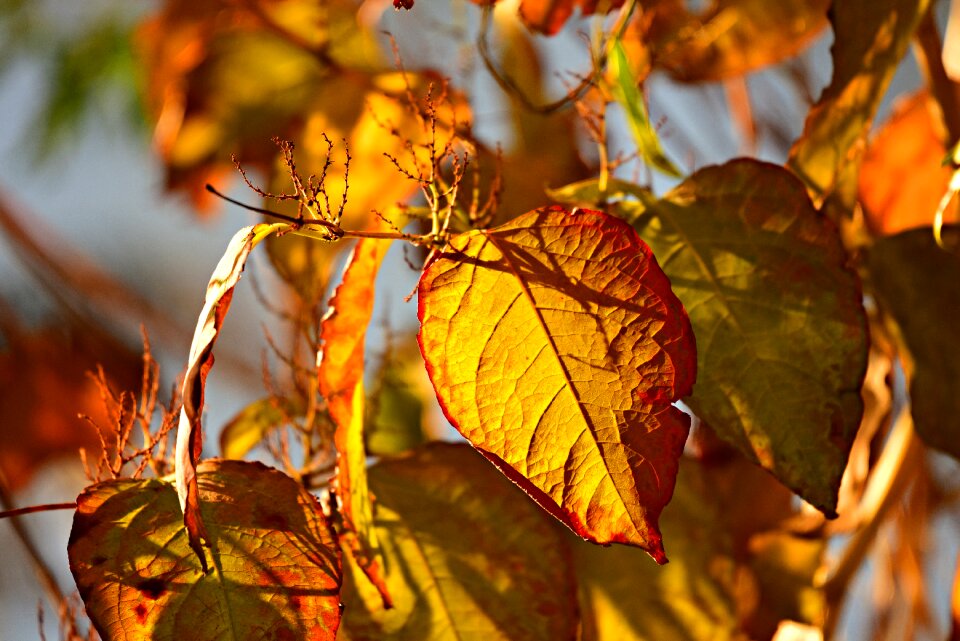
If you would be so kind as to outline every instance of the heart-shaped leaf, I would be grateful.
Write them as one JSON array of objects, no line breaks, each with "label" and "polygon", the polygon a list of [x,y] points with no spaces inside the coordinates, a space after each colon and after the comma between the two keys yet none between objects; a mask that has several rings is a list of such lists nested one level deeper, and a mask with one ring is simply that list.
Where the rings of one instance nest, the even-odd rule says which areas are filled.
[{"label": "heart-shaped leaf", "polygon": [[94,626],[105,641],[148,639],[152,641],[245,641],[249,639],[283,639],[291,641],[327,641],[334,640],[339,623],[340,558],[337,546],[314,497],[286,475],[257,463],[208,459],[197,468],[203,518],[209,535],[210,571],[205,574],[189,543],[174,485],[160,480],[111,480],[91,486],[80,495],[68,549],[71,570]]},{"label": "heart-shaped leaf", "polygon": [[394,609],[383,610],[378,593],[351,568],[344,585],[345,610],[342,631],[352,641],[459,641],[470,639],[489,641],[568,641],[575,638],[577,619],[576,592],[569,550],[562,529],[466,445],[433,443],[415,452],[413,456],[379,463],[370,469],[370,485],[378,496],[376,524],[386,560],[388,586],[396,601]]},{"label": "heart-shaped leaf", "polygon": [[666,562],[656,519],[672,495],[678,461],[688,430],[689,418],[670,404],[691,390],[696,370],[695,344],[687,315],[649,249],[628,225],[609,215],[584,209],[572,214],[557,207],[532,211],[498,228],[467,233],[451,238],[449,250],[425,269],[419,288],[420,344],[433,385],[447,417],[471,443],[544,507],[581,536],[600,543],[625,542],[645,548],[658,562]]}]

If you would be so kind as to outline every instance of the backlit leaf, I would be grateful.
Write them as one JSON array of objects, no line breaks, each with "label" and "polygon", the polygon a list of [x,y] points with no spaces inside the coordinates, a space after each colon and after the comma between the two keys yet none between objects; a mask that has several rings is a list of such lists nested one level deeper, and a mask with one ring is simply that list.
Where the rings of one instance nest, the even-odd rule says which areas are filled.
[{"label": "backlit leaf", "polygon": [[375,591],[361,580],[353,568],[347,573],[344,588],[345,613],[340,638],[355,641],[559,641],[575,639],[577,615],[576,591],[564,532],[468,446],[435,443],[420,449],[411,457],[380,463],[370,469],[370,485],[378,497],[376,523],[386,559],[387,583],[396,600],[395,609],[384,610]]},{"label": "backlit leaf", "polygon": [[253,402],[242,410],[224,426],[219,438],[221,455],[228,459],[241,459],[270,433],[286,424],[295,417],[302,416],[304,410],[295,403],[285,399],[267,397]]},{"label": "backlit leaf", "polygon": [[620,203],[622,211],[638,213],[634,226],[653,249],[689,313],[698,341],[698,380],[693,394],[684,401],[716,432],[826,514],[835,512],[839,484],[862,412],[860,390],[866,367],[867,346],[866,323],[858,277],[846,267],[847,258],[835,227],[814,209],[801,184],[781,167],[750,160],[739,160],[699,171],[657,203]]},{"label": "backlit leaf", "polygon": [[[930,227],[941,198],[948,188],[952,171],[950,167],[942,164],[946,154],[945,133],[938,121],[936,102],[925,90],[897,103],[892,115],[872,141],[865,154],[859,180],[859,195],[868,224],[879,235],[889,235],[915,227]],[[956,211],[955,203],[951,210]]]},{"label": "backlit leaf", "polygon": [[376,551],[378,546],[375,532],[366,475],[366,455],[364,441],[364,343],[374,304],[374,281],[391,242],[378,239],[359,239],[342,278],[330,302],[329,310],[321,325],[322,348],[318,358],[318,379],[320,392],[326,401],[328,411],[336,426],[334,440],[337,453],[336,489],[342,503],[341,513],[347,530],[345,538],[370,579],[380,588],[385,603],[390,603],[390,598],[382,583],[378,567],[382,564]]},{"label": "backlit leaf", "polygon": [[206,377],[214,362],[213,347],[233,296],[233,290],[240,278],[247,258],[255,245],[268,236],[291,229],[289,224],[260,224],[243,228],[235,234],[215,269],[207,286],[204,306],[200,314],[191,345],[187,368],[182,387],[182,407],[178,422],[175,456],[176,485],[191,543],[201,562],[205,566],[205,557],[201,547],[201,539],[207,539],[199,509],[195,468],[202,451],[202,417]]},{"label": "backlit leaf", "polygon": [[953,319],[960,318],[960,253],[957,249],[958,227],[944,227],[945,249],[937,246],[931,228],[917,229],[878,239],[870,250],[868,261],[873,289],[883,305],[892,315],[899,327],[909,358],[911,408],[917,432],[926,443],[960,459],[960,339]]},{"label": "backlit leaf", "polygon": [[908,45],[921,16],[927,8],[930,0],[849,0],[832,4],[830,15],[834,33],[832,81],[808,114],[803,133],[791,150],[788,165],[805,183],[813,196],[818,199],[831,191],[848,164],[856,165],[862,152],[862,145],[881,99]]},{"label": "backlit leaf", "polygon": [[631,131],[640,154],[649,165],[671,177],[682,177],[681,173],[663,151],[656,133],[648,117],[644,96],[638,87],[636,79],[630,69],[626,54],[620,42],[616,41],[612,49],[608,63],[609,69],[615,80],[611,87],[612,92],[618,103],[624,108]]},{"label": "backlit leaf", "polygon": [[707,9],[698,13],[687,10],[682,1],[661,0],[648,3],[653,6],[638,17],[638,21],[648,23],[642,28],[653,66],[667,70],[674,77],[683,81],[698,81],[717,80],[741,75],[781,61],[797,54],[827,25],[826,14],[830,0],[718,0],[708,3]]},{"label": "backlit leaf", "polygon": [[286,475],[257,463],[209,460],[198,467],[199,486],[212,559],[209,573],[202,569],[184,529],[176,491],[170,483],[159,480],[111,480],[91,486],[80,495],[68,547],[71,570],[94,626],[105,641],[148,639],[152,641],[245,641],[251,639],[317,641],[334,640],[339,623],[340,561],[336,545],[314,497]]},{"label": "backlit leaf", "polygon": [[603,213],[584,210],[571,214],[557,207],[532,211],[496,229],[470,232],[451,238],[449,249],[425,269],[419,288],[420,346],[438,397],[449,420],[481,452],[544,507],[581,536],[600,543],[621,542],[641,546],[660,562],[666,561],[656,520],[672,494],[678,459],[688,432],[689,418],[670,404],[690,391],[695,377],[695,345],[687,316],[646,245],[622,222]]}]

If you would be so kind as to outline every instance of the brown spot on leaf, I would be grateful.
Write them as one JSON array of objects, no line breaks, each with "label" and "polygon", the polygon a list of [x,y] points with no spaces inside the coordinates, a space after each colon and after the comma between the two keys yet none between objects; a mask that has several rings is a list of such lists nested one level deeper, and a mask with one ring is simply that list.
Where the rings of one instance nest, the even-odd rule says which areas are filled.
[{"label": "brown spot on leaf", "polygon": [[148,612],[146,606],[142,603],[138,603],[134,609],[137,620],[140,624],[145,624],[146,622]]},{"label": "brown spot on leaf", "polygon": [[140,582],[136,587],[148,598],[152,600],[157,600],[167,591],[167,585],[163,580],[156,578],[151,578]]}]

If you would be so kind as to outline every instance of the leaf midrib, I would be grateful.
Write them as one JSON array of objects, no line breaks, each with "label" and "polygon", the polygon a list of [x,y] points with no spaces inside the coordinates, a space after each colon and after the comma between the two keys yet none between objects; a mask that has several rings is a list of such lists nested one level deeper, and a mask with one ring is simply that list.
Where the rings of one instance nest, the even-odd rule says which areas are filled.
[{"label": "leaf midrib", "polygon": [[516,266],[502,246],[496,240],[492,233],[483,234],[500,253],[507,265],[510,273],[514,276],[533,310],[550,347],[561,370],[566,384],[565,386],[570,392],[584,422],[588,427],[597,455],[603,463],[607,475],[616,491],[624,511],[628,516],[635,529],[640,533],[640,526],[634,521],[633,516],[628,508],[628,503],[622,493],[620,486],[614,479],[613,475],[600,447],[594,425],[578,396],[576,389],[551,333],[541,312],[531,292]]}]

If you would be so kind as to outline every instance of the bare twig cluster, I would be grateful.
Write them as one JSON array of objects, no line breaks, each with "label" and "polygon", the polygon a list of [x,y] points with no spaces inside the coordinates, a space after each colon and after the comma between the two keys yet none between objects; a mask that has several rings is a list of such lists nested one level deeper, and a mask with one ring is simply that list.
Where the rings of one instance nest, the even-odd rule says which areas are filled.
[{"label": "bare twig cluster", "polygon": [[[132,478],[140,478],[149,466],[155,476],[162,477],[174,469],[168,453],[168,437],[175,426],[180,404],[176,385],[166,406],[158,403],[159,378],[159,366],[153,358],[148,337],[144,331],[143,336],[143,371],[139,395],[129,391],[122,391],[118,394],[110,386],[102,367],[98,367],[97,372],[91,375],[97,384],[106,413],[114,420],[112,426],[100,426],[88,416],[80,415],[96,429],[101,441],[101,453],[94,467],[89,464],[85,450],[80,452],[86,475],[92,481],[98,481],[108,477],[115,479],[125,475],[125,467],[131,463],[138,463],[131,474]],[[140,448],[133,445],[135,427],[139,427],[143,444]],[[153,428],[154,418],[159,405],[162,417],[157,428]]]}]

